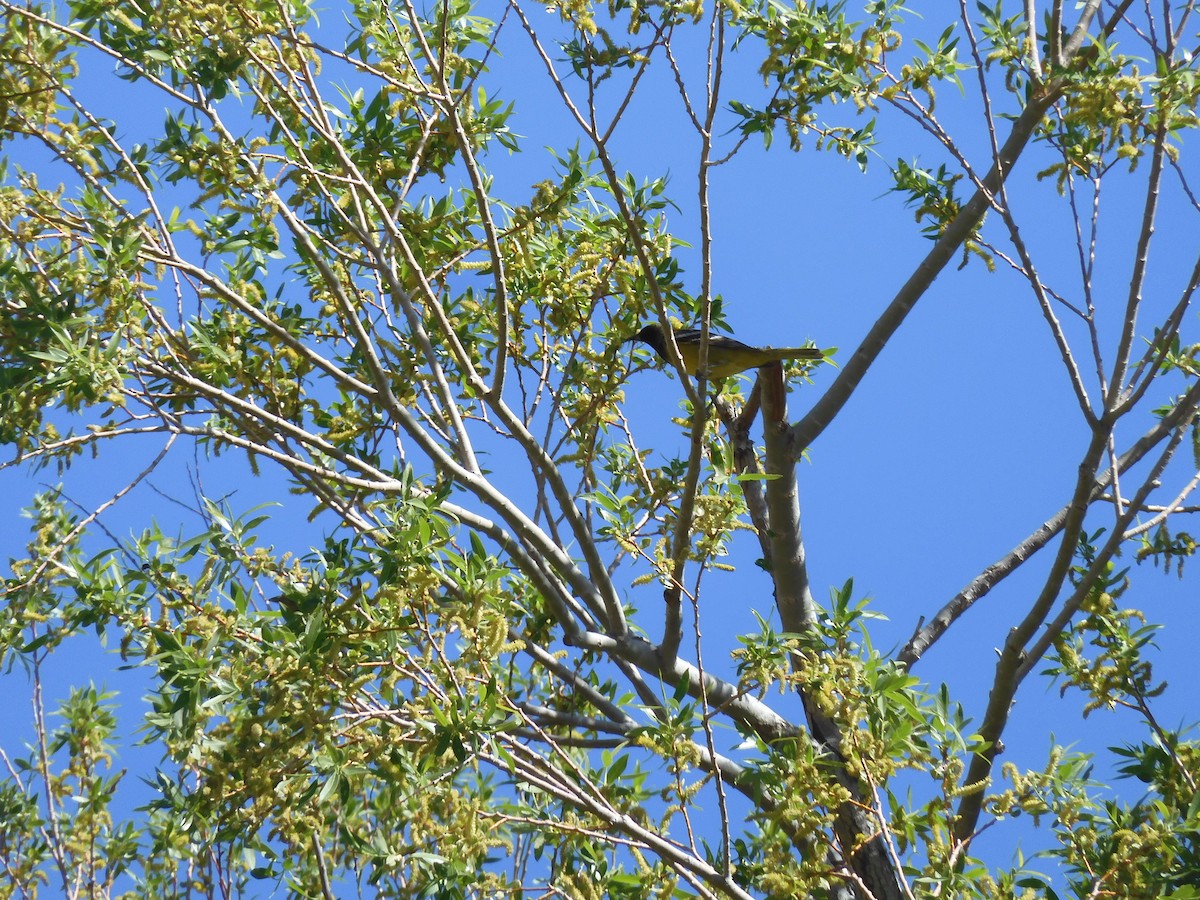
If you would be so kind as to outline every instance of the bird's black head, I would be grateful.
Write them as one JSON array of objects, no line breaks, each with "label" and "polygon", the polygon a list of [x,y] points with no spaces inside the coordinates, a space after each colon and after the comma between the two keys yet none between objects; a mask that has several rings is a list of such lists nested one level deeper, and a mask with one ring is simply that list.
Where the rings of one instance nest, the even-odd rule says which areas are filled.
[{"label": "bird's black head", "polygon": [[666,346],[662,329],[658,324],[649,324],[644,327],[636,334],[626,339],[622,343],[627,343],[636,341],[644,343],[649,346],[662,358],[666,359]]}]

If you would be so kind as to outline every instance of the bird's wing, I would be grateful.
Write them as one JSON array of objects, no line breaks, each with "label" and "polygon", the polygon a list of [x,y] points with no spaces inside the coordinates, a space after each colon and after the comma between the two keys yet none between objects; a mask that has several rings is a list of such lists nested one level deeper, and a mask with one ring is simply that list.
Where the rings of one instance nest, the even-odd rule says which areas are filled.
[{"label": "bird's wing", "polygon": [[[709,333],[709,347],[732,350],[749,350],[758,349],[728,336]],[[698,329],[682,329],[675,331],[676,343],[700,344],[702,332]]]}]

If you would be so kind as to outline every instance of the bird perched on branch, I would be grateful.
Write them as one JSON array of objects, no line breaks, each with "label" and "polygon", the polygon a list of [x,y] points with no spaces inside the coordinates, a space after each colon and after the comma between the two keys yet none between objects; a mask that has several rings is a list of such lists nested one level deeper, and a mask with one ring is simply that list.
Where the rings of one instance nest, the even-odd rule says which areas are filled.
[{"label": "bird perched on branch", "polygon": [[[726,336],[709,334],[706,376],[714,382],[737,373],[778,361],[799,359],[814,360],[823,358],[822,352],[816,348],[760,348],[751,346]],[[699,375],[699,364],[701,333],[700,329],[675,329],[674,334],[675,342],[686,369],[693,375]],[[647,325],[622,343],[637,341],[648,345],[664,362],[668,361],[667,339],[660,324]]]}]

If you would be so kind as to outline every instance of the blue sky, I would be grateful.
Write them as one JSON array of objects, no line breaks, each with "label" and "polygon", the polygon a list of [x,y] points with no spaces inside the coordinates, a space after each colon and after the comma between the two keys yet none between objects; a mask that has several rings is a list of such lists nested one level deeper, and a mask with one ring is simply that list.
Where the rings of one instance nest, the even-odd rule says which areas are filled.
[{"label": "blue sky", "polygon": [[[1003,555],[1065,502],[1087,435],[1049,333],[1028,286],[1001,264],[994,275],[973,259],[964,270],[945,270],[884,351],[854,397],[810,450],[799,476],[810,571],[819,602],[850,578],[888,620],[873,627],[873,642],[884,652],[896,647],[983,568]],[[714,284],[737,336],[750,343],[792,345],[811,339],[844,361],[929,247],[889,180],[886,164],[899,157],[941,162],[932,144],[897,115],[884,114],[880,122],[881,150],[865,172],[828,152],[788,152],[781,140],[767,153],[755,139],[713,176]],[[491,157],[498,195],[519,203],[553,167],[543,145],[563,149],[577,140],[515,21],[508,21],[489,84],[518,105],[512,128],[523,136],[524,154]],[[683,119],[665,70],[631,108],[612,145],[620,167],[648,178],[671,173],[671,230],[696,245],[696,140]],[[1031,601],[1046,561],[1036,558],[957,623],[914,670],[932,685],[945,681],[974,718],[981,716],[999,644]],[[1197,719],[1189,657],[1197,638],[1192,570],[1183,581],[1143,566],[1126,601],[1162,624],[1155,670],[1173,686],[1155,705],[1167,728]],[[1052,738],[1096,750],[1120,742],[1131,724],[1128,714],[1099,712],[1081,721],[1076,694],[1063,698],[1044,679],[1032,678],[1023,686],[1005,742],[1008,759],[1031,768],[1043,764]],[[720,669],[735,634],[755,629],[753,610],[768,616],[772,603],[769,581],[753,564],[757,543],[745,533],[732,544],[737,572],[706,577],[702,608],[706,663]],[[1011,184],[1025,235],[1050,282],[1068,292],[1078,281],[1070,224],[1050,183],[1033,183],[1039,160],[1023,159]],[[311,528],[294,526],[308,510],[267,470],[257,479],[225,460],[201,464],[207,489],[242,510],[271,499],[283,502],[288,513],[266,531],[278,548],[304,551],[317,540]],[[640,443],[665,456],[687,453],[684,435],[668,421],[679,414],[683,388],[663,371],[638,371],[630,377],[626,410]],[[1134,204],[1144,169],[1104,196],[1115,215],[1104,220],[1102,316],[1109,330],[1119,322],[1132,252],[1127,237],[1141,210]],[[140,684],[137,673],[119,673],[119,658],[81,640],[47,668],[49,704],[83,678],[120,690],[135,712]],[[104,500],[159,451],[158,440],[77,462],[64,479],[69,496],[86,508]],[[1172,303],[1180,269],[1196,252],[1195,212],[1172,199],[1161,214],[1151,287]],[[964,72],[965,93],[940,89],[938,115],[982,168],[987,146],[973,72]],[[147,485],[105,516],[105,525],[120,538],[140,530],[154,517],[168,531],[198,523]],[[0,471],[0,547],[7,558],[21,555],[26,533],[16,514],[37,482],[54,483],[52,472],[30,477],[13,469]],[[16,734],[28,733],[25,678],[16,669],[0,682],[10,727],[2,745],[13,755]],[[125,129],[147,112],[143,96],[102,80],[91,85]],[[190,502],[187,449],[149,480],[164,493]],[[824,367],[789,397],[792,419],[798,418],[832,381],[833,369]],[[913,2],[927,34],[939,34],[957,11],[951,4]],[[650,636],[662,629],[653,586],[634,590]],[[735,57],[726,96],[756,90],[755,73]],[[997,864],[1007,863],[1022,827],[989,833]],[[682,249],[688,290],[699,289],[696,250]],[[122,720],[131,743],[138,716],[127,709]],[[1191,463],[1185,452],[1170,473],[1178,481]],[[334,29],[341,15],[331,8],[321,18]],[[1130,425],[1119,437],[1130,441],[1139,431]],[[1138,785],[1125,785],[1125,796],[1137,797]]]}]

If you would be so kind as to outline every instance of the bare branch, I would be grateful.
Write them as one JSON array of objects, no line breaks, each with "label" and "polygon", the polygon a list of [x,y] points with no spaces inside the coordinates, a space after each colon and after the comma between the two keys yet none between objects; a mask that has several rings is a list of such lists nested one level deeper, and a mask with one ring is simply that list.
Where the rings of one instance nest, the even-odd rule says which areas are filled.
[{"label": "bare branch", "polygon": [[[1029,558],[1063,531],[1071,507],[1069,503],[1059,510],[1012,550],[996,562],[989,566],[968,584],[927,623],[919,627],[896,657],[905,667],[914,665],[959,617]],[[1129,470],[1156,446],[1169,437],[1184,419],[1192,414],[1200,398],[1200,382],[1193,384],[1175,404],[1170,412],[1157,422],[1119,457],[1119,468],[1124,471]],[[1112,484],[1112,474],[1109,470],[1094,480],[1088,503],[1104,498],[1104,491]]]}]

